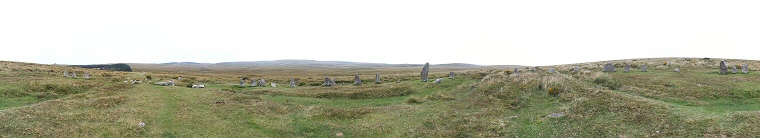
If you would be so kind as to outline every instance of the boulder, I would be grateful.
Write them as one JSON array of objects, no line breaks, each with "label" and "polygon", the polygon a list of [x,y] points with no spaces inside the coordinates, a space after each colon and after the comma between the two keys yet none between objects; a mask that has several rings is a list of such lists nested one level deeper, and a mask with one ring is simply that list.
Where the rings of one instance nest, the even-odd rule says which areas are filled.
[{"label": "boulder", "polygon": [[434,83],[443,83],[441,82],[445,79],[441,78],[439,78],[435,80]]},{"label": "boulder", "polygon": [[728,72],[728,68],[725,63],[726,62],[722,60],[721,62],[720,60],[719,70],[720,68],[719,73],[719,74],[724,75],[726,75]]},{"label": "boulder", "polygon": [[422,82],[428,82],[429,65],[429,63],[426,63],[423,68],[420,74],[421,76]]}]

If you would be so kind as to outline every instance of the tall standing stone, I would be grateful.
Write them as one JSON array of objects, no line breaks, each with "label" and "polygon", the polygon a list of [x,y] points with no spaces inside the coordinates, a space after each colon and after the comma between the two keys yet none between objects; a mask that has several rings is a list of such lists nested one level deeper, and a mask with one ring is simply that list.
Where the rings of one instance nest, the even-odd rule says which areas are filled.
[{"label": "tall standing stone", "polygon": [[382,81],[378,72],[377,74],[376,72],[375,83],[378,84],[382,83]]},{"label": "tall standing stone", "polygon": [[733,65],[732,68],[732,72],[730,73],[735,74],[737,73],[737,70],[736,65]]},{"label": "tall standing stone", "polygon": [[454,73],[452,70],[449,74],[449,78],[452,79],[454,78]]},{"label": "tall standing stone", "polygon": [[429,67],[429,63],[426,63],[423,68],[421,74],[420,73],[422,80],[422,82],[428,82],[428,77]]},{"label": "tall standing stone", "polygon": [[296,87],[295,79],[293,78],[292,77],[290,83],[289,87],[293,88]]},{"label": "tall standing stone", "polygon": [[719,73],[719,74],[724,75],[726,75],[728,71],[728,67],[726,66],[725,61],[720,61],[719,70],[720,68]]},{"label": "tall standing stone", "polygon": [[642,69],[641,67],[641,72],[647,72],[647,68],[646,64],[641,65]]},{"label": "tall standing stone", "polygon": [[627,72],[625,73],[630,72],[630,65],[627,63],[626,63],[624,68],[624,72]]},{"label": "tall standing stone", "polygon": [[70,77],[69,76],[68,70],[65,70],[64,72],[64,76],[66,77]]},{"label": "tall standing stone", "polygon": [[353,85],[361,85],[362,83],[362,82],[359,75],[358,76],[358,72],[355,76],[355,79]]},{"label": "tall standing stone", "polygon": [[749,73],[748,72],[748,63],[747,65],[746,63],[742,65],[742,72],[745,74]]},{"label": "tall standing stone", "polygon": [[549,73],[554,73],[555,72],[555,68],[550,68],[549,71]]}]

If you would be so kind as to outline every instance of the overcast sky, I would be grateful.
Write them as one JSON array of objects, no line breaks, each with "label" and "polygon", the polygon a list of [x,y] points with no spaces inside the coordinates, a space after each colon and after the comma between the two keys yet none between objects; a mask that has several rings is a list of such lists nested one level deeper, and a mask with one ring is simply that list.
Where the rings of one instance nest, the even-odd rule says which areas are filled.
[{"label": "overcast sky", "polygon": [[378,1],[352,0],[335,1],[331,0],[192,1],[188,0],[167,1],[151,0],[110,1],[106,0],[81,1],[77,0],[3,0],[0,4],[0,60],[54,64],[151,63],[178,62],[205,62],[252,61],[290,59],[300,59],[386,63],[468,63],[486,65],[550,65],[630,58],[669,57],[710,57],[760,60],[760,2],[748,1],[651,0],[624,1],[608,0],[591,1],[585,0],[568,0],[546,1],[530,0],[508,1],[382,0]]}]

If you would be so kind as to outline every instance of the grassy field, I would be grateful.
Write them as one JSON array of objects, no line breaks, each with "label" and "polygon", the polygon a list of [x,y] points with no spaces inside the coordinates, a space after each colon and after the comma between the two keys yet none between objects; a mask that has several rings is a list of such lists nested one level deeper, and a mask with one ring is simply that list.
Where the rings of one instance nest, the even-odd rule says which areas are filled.
[{"label": "grassy field", "polygon": [[[431,68],[431,78],[445,78],[451,70],[458,75],[439,84],[418,81],[421,67],[375,68],[324,68],[307,70],[296,68],[247,68],[198,70],[186,69],[152,69],[148,66],[133,67],[137,72],[117,72],[89,70],[94,78],[89,80],[62,77],[63,70],[83,72],[87,69],[13,62],[1,62],[0,75],[0,136],[5,137],[272,137],[691,137],[754,137],[760,134],[760,74],[754,69],[760,62],[726,59],[732,65],[750,63],[750,74],[718,75],[718,63],[721,59],[683,58],[653,58],[649,59],[633,59],[537,67],[537,73],[530,73],[526,67],[519,67],[520,73],[514,73],[512,68],[475,67],[463,68]],[[238,87],[237,82],[244,77],[263,79],[280,84],[276,87],[263,87]],[[124,80],[162,81],[171,80],[180,75],[184,78],[177,86],[160,86],[149,84],[127,84]],[[334,87],[310,86],[321,82],[328,75],[335,78],[340,85]],[[613,62],[618,72],[601,73],[602,64]],[[364,84],[356,86],[351,84],[355,73],[361,74]],[[295,88],[287,88],[287,83],[294,76],[302,85]],[[380,72],[385,83],[374,84],[374,72]],[[208,88],[196,89],[183,87],[187,84],[205,84]],[[635,66],[630,73],[623,72],[622,66],[627,62]],[[648,72],[638,72],[641,64],[648,65]],[[559,73],[548,73],[549,68],[556,68]],[[580,71],[572,72],[572,66],[580,66]],[[139,127],[138,122],[145,122],[146,127]],[[682,72],[673,72],[678,67]],[[153,80],[144,80],[150,75]]]}]

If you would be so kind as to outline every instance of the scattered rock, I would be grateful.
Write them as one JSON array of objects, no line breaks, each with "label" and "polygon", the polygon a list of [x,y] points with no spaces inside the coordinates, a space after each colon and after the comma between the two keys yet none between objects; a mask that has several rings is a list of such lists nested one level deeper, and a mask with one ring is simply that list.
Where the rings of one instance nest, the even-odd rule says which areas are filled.
[{"label": "scattered rock", "polygon": [[556,113],[552,113],[548,115],[547,116],[547,117],[551,117],[555,118],[564,116],[565,114],[565,112],[560,112]]},{"label": "scattered rock", "polygon": [[439,78],[435,80],[434,83],[443,83],[441,82],[445,79],[441,78]]},{"label": "scattered rock", "polygon": [[339,132],[340,133],[336,133],[336,137],[343,137],[345,135],[343,133]]},{"label": "scattered rock", "polygon": [[422,82],[428,82],[428,77],[429,67],[429,63],[426,63],[424,66],[420,75],[421,75]]},{"label": "scattered rock", "polygon": [[722,60],[721,62],[720,60],[719,70],[720,68],[719,73],[719,74],[724,75],[726,75],[728,71],[727,71],[728,69],[725,63],[726,62]]}]

